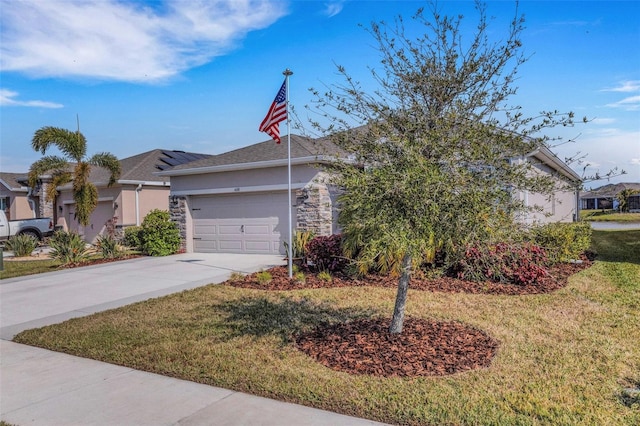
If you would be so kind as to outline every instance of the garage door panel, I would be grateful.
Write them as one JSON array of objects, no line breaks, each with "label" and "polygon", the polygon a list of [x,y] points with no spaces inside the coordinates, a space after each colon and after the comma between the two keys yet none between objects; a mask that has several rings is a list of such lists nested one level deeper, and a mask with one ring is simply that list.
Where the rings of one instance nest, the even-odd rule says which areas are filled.
[{"label": "garage door panel", "polygon": [[206,252],[216,251],[227,252],[266,253],[273,254],[284,253],[283,242],[283,236],[288,234],[288,214],[287,210],[288,200],[286,192],[278,193],[264,193],[200,196],[191,198],[192,213],[194,236],[194,250]]}]

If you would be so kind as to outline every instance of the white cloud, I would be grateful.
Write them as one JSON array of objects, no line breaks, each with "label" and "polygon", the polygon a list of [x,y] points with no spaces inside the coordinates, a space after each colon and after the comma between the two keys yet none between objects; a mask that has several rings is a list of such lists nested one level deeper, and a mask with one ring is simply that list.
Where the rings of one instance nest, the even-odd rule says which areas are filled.
[{"label": "white cloud", "polygon": [[605,106],[615,108],[620,108],[624,109],[628,111],[635,111],[640,109],[640,95],[634,95],[636,96],[631,96],[614,103],[608,104]]},{"label": "white cloud", "polygon": [[88,2],[80,0],[28,0],[22,1],[0,0],[2,9],[0,16],[2,44],[0,52],[0,69],[4,71],[16,71],[39,77],[77,77],[94,79],[152,83],[165,80],[193,67],[201,65],[231,49],[235,43],[250,31],[267,27],[286,13],[286,3],[275,0],[169,0],[148,4],[132,1],[105,0],[97,2]]},{"label": "white cloud", "polygon": [[23,106],[28,107],[51,108],[61,108],[64,106],[61,104],[52,102],[37,100],[33,100],[23,101],[15,99],[20,93],[5,89],[0,89],[0,106]]},{"label": "white cloud", "polygon": [[622,81],[619,86],[613,88],[607,89],[603,89],[603,91],[622,92],[627,93],[631,93],[640,91],[640,80],[631,80],[627,81]]},{"label": "white cloud", "polygon": [[328,17],[332,17],[337,15],[343,10],[344,6],[344,1],[331,1],[333,2],[325,3],[325,8],[324,12]]},{"label": "white cloud", "polygon": [[631,158],[630,160],[630,164],[633,165],[640,166],[640,158]]},{"label": "white cloud", "polygon": [[616,122],[616,119],[612,118],[595,118],[590,122],[596,125],[606,125],[611,124]]}]

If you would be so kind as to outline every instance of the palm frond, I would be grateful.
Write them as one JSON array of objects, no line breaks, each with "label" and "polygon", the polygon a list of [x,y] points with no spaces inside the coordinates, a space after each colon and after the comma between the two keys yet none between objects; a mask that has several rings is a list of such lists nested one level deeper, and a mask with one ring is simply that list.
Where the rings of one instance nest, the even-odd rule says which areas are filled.
[{"label": "palm frond", "polygon": [[38,181],[42,175],[49,173],[52,174],[58,172],[68,171],[68,162],[64,158],[56,156],[45,156],[31,165],[28,175],[29,185],[32,188],[36,186]]},{"label": "palm frond", "polygon": [[49,148],[54,145],[63,153],[73,160],[77,162],[81,161],[86,155],[87,142],[83,134],[78,131],[73,132],[65,129],[49,126],[45,126],[36,131],[32,139],[32,148],[44,155]]},{"label": "palm frond", "polygon": [[98,190],[92,183],[88,182],[76,191],[74,189],[74,200],[76,204],[76,216],[79,223],[84,226],[88,226],[90,222],[90,216],[97,206],[98,202]]},{"label": "palm frond", "polygon": [[93,155],[88,161],[88,163],[97,166],[105,168],[110,171],[110,177],[108,185],[109,186],[113,185],[119,178],[121,174],[121,166],[119,160],[113,154],[104,152]]},{"label": "palm frond", "polygon": [[52,179],[51,183],[47,188],[46,197],[46,201],[52,201],[56,199],[57,193],[57,188],[68,183],[72,181],[72,176],[71,172],[67,171],[57,171],[52,174]]}]

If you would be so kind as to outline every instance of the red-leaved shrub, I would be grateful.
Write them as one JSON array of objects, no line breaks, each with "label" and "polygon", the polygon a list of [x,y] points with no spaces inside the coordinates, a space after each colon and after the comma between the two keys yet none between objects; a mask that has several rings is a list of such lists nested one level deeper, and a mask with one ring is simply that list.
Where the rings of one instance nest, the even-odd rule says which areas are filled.
[{"label": "red-leaved shrub", "polygon": [[313,268],[319,271],[323,271],[327,270],[331,272],[336,272],[341,270],[347,265],[347,259],[343,256],[341,244],[343,239],[338,233],[330,236],[319,236],[314,238],[307,244],[306,249],[307,259],[313,263]]},{"label": "red-leaved shrub", "polygon": [[488,280],[496,282],[504,282],[522,285],[533,284],[549,274],[546,268],[548,261],[545,249],[530,243],[499,243],[490,245],[471,245],[466,248],[464,257],[455,265],[454,270],[458,278],[473,281],[483,281]]}]

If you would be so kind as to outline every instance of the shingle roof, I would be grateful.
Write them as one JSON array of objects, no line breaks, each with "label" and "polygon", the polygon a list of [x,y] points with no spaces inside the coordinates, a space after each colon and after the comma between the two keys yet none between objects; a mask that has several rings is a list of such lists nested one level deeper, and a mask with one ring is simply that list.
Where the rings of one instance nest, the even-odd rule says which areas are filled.
[{"label": "shingle roof", "polygon": [[[191,162],[206,159],[213,156],[207,154],[193,153],[181,151],[156,149],[120,160],[121,168],[122,172],[119,181],[132,181],[161,182],[167,179],[156,175],[157,172],[162,171],[177,165],[177,166]],[[90,180],[93,182],[107,182],[109,178],[109,171],[103,168],[93,167],[91,173]]]},{"label": "shingle roof", "polygon": [[26,187],[21,181],[27,180],[27,173],[22,173],[0,172],[0,182],[10,190],[13,191],[25,191]]},{"label": "shingle roof", "polygon": [[640,183],[619,183],[617,184],[608,184],[592,190],[591,191],[581,192],[580,197],[583,198],[613,198],[623,190],[627,189],[631,189],[640,191]]},{"label": "shingle roof", "polygon": [[[282,144],[277,144],[272,140],[265,141],[218,155],[174,167],[170,170],[183,170],[235,164],[255,163],[258,162],[287,159],[287,136],[282,136]],[[326,138],[314,139],[292,134],[291,137],[291,158],[302,158],[318,156],[333,156],[342,154],[344,152]]]}]

